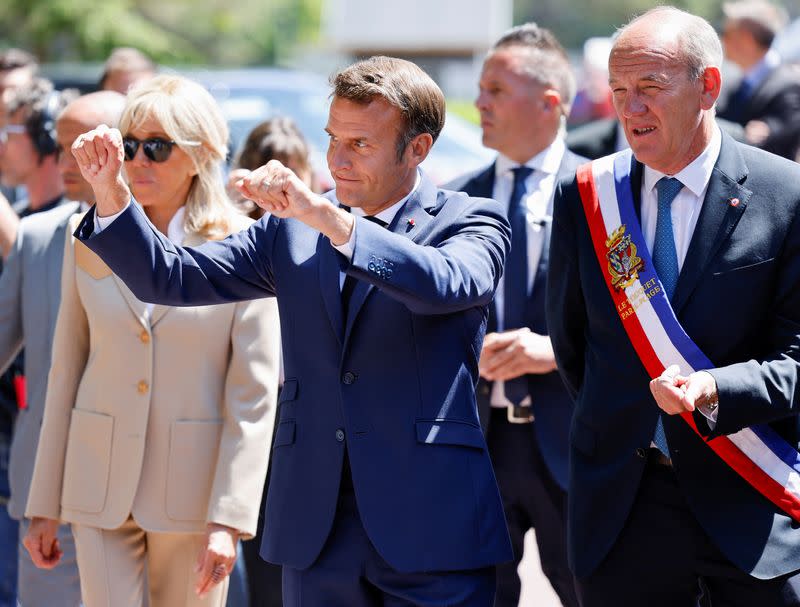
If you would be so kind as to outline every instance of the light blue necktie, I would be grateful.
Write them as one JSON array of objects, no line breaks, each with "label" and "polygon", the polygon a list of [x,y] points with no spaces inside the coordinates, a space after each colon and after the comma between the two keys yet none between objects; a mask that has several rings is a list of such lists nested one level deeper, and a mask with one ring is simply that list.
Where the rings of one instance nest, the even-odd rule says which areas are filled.
[{"label": "light blue necktie", "polygon": [[[677,284],[679,273],[678,261],[674,237],[671,213],[671,204],[684,185],[678,179],[665,177],[657,182],[656,186],[658,197],[657,223],[652,253],[653,265],[667,296],[671,300]],[[669,451],[661,417],[659,413],[653,441],[660,451],[669,457]]]}]

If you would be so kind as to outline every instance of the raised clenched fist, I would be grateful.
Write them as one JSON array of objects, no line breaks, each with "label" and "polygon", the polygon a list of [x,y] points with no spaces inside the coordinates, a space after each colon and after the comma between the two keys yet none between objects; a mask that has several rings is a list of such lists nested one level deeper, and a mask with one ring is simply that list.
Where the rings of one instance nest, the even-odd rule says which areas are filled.
[{"label": "raised clenched fist", "polygon": [[122,176],[122,169],[124,157],[124,151],[121,133],[118,129],[102,125],[77,137],[74,142],[71,149],[83,176],[93,189],[98,209],[98,214],[102,216],[113,214],[123,209],[130,199],[130,192]]}]

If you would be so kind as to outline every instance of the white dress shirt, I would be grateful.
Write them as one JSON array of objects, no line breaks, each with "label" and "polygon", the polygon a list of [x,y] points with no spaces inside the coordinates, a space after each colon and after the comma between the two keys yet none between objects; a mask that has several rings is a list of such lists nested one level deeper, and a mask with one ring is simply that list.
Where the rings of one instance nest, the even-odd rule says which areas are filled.
[{"label": "white dress shirt", "polygon": [[[549,146],[527,161],[524,166],[534,169],[525,182],[526,196],[523,202],[527,211],[527,255],[528,263],[527,292],[531,293],[544,245],[546,224],[552,220],[552,207],[558,172],[566,149],[564,141],[558,136]],[[507,212],[513,190],[514,176],[512,170],[520,165],[500,153],[495,164],[495,174],[493,198],[505,206]],[[493,305],[495,306],[498,331],[504,331],[504,280],[501,280],[496,291]],[[494,381],[490,401],[492,407],[507,407],[513,405],[505,396],[504,381]],[[521,404],[525,406],[530,405],[530,397],[526,397]]]},{"label": "white dress shirt", "polygon": [[711,140],[705,149],[696,159],[675,175],[666,175],[645,165],[641,196],[641,211],[642,227],[648,250],[652,253],[657,221],[658,205],[656,183],[665,176],[677,178],[684,186],[675,198],[671,207],[672,226],[678,260],[678,269],[682,269],[692,236],[694,232],[713,169],[719,156],[721,141],[721,135],[718,127],[714,126],[713,134]]},{"label": "white dress shirt", "polygon": [[[711,140],[705,149],[696,159],[675,175],[667,176],[679,179],[684,186],[673,201],[671,208],[673,232],[678,260],[679,271],[682,269],[707,190],[713,169],[718,159],[721,145],[721,134],[719,128],[715,126]],[[658,207],[656,183],[666,175],[645,165],[642,184],[641,209],[642,227],[648,249],[652,255],[656,228]],[[711,411],[700,408],[700,412],[707,418],[712,429],[716,423],[718,408]]]}]

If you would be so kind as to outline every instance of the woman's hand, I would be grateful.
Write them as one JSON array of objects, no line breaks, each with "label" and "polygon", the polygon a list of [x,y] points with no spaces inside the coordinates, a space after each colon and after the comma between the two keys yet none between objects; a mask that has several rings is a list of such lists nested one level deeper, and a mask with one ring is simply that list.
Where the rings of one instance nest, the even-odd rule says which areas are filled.
[{"label": "woman's hand", "polygon": [[29,553],[34,564],[38,567],[44,569],[52,569],[59,563],[62,553],[57,536],[60,521],[39,517],[34,517],[23,540],[23,544]]},{"label": "woman's hand", "polygon": [[195,590],[200,598],[204,598],[216,584],[220,583],[232,570],[236,561],[239,532],[231,527],[213,523],[207,524],[206,542],[204,548],[200,551],[195,569],[198,575]]},{"label": "woman's hand", "polygon": [[102,217],[112,215],[123,210],[130,200],[130,191],[122,176],[122,170],[124,155],[122,136],[119,130],[105,125],[100,126],[77,137],[72,146],[72,152],[84,178],[92,187],[95,195],[98,215]]}]

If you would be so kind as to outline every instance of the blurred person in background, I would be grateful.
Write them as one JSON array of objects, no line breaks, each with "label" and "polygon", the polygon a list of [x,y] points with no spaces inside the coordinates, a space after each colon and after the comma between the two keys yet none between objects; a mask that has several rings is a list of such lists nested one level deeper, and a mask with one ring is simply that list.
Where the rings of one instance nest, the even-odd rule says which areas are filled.
[{"label": "blurred person in background", "polygon": [[274,159],[279,161],[290,169],[312,190],[317,191],[313,183],[313,174],[310,162],[310,152],[308,144],[293,120],[287,117],[279,116],[260,123],[250,132],[234,162],[234,169],[230,172],[228,180],[228,192],[240,211],[254,219],[258,219],[264,214],[263,210],[251,201],[243,197],[235,187],[235,183],[250,172]]},{"label": "blurred person in background", "polygon": [[[22,217],[56,208],[63,200],[63,183],[57,168],[55,126],[56,117],[66,104],[68,96],[54,91],[51,82],[37,78],[17,88],[8,89],[4,94],[5,111],[0,129],[0,179],[9,187],[25,186],[27,197],[16,202],[13,207],[14,212]],[[26,406],[24,358],[21,352],[7,367],[0,377],[0,593],[12,598],[10,604],[15,605],[14,595],[17,577],[18,522],[10,516],[8,499],[12,496],[8,476],[12,431],[17,411]],[[8,252],[16,237],[17,222],[7,205],[3,204],[2,219],[4,227],[0,232],[4,238],[2,249]],[[31,68],[20,68],[24,72]]]},{"label": "blurred person in background", "polygon": [[0,177],[6,186],[24,186],[26,197],[14,203],[14,209],[20,217],[53,208],[63,201],[63,183],[57,164],[57,148],[55,124],[57,115],[74,95],[55,91],[51,82],[37,77],[31,83],[14,91],[7,100],[4,124],[0,130]]},{"label": "blurred person in background", "polygon": [[608,83],[608,58],[611,47],[611,39],[607,37],[591,37],[584,42],[583,49],[583,60],[579,87],[570,111],[567,121],[569,128],[589,122],[607,119],[614,119],[615,115]]},{"label": "blurred person in background", "polygon": [[155,76],[157,70],[154,62],[138,49],[127,47],[121,47],[113,50],[104,65],[103,72],[98,84],[99,90],[107,90],[116,91],[122,94],[127,94],[132,87]]},{"label": "blurred person in background", "polygon": [[492,198],[503,203],[512,229],[511,248],[490,314],[479,365],[478,408],[500,490],[515,557],[497,568],[496,607],[514,607],[519,603],[520,581],[517,570],[523,555],[525,533],[534,528],[542,568],[565,607],[577,607],[577,598],[566,555],[566,500],[569,423],[574,406],[556,371],[556,363],[546,328],[544,302],[553,197],[557,180],[573,175],[577,167],[587,160],[566,150],[562,130],[575,93],[575,80],[565,51],[551,31],[529,22],[510,30],[495,43],[484,62],[476,105],[480,113],[484,145],[499,152],[495,162],[444,187],[479,197]]},{"label": "blurred person in background", "polygon": [[[255,534],[260,499],[267,467],[276,400],[279,340],[276,302],[264,299],[217,306],[176,308],[140,302],[97,256],[72,237],[66,238],[60,306],[56,327],[45,411],[26,514],[32,520],[24,543],[38,567],[53,568],[62,555],[56,536],[59,520],[72,523],[85,607],[140,607],[148,594],[150,607],[221,606],[226,602],[228,575],[235,564],[237,539]],[[252,222],[237,213],[226,197],[221,172],[229,132],[217,104],[202,86],[180,77],[160,76],[130,92],[119,127],[124,136],[125,175],[132,191],[161,236],[181,245],[222,239]],[[70,234],[75,229],[77,216],[70,223]]]},{"label": "blurred person in background", "polygon": [[787,14],[783,8],[765,0],[740,0],[723,4],[724,23],[721,38],[726,59],[737,65],[742,70],[742,78],[720,105],[717,115],[739,126],[742,141],[793,160],[798,150],[800,131],[800,68],[782,63],[781,58],[771,47],[776,35],[786,26]]},{"label": "blurred person in background", "polygon": [[[312,173],[307,142],[292,119],[280,116],[265,121],[254,127],[247,137],[234,162],[234,168],[229,175],[228,184],[229,194],[241,211],[256,220],[264,214],[264,210],[253,202],[243,197],[235,185],[238,180],[272,160],[277,160],[290,169],[313,191]],[[263,513],[267,498],[268,481],[263,495],[257,534],[252,540],[243,543],[243,551],[247,569],[247,581],[251,607],[279,607],[282,603],[280,566],[267,562],[260,557],[259,551],[263,535],[264,518]]]},{"label": "blurred person in background", "polygon": [[[20,347],[26,348],[24,372],[27,396],[24,408],[20,409],[14,427],[10,461],[10,478],[11,496],[8,513],[16,520],[20,520],[20,540],[27,532],[28,521],[23,517],[31,480],[43,415],[53,336],[60,302],[61,267],[69,218],[83,206],[85,211],[93,201],[93,191],[81,175],[70,150],[75,137],[99,124],[117,125],[124,105],[124,96],[114,92],[99,92],[80,97],[65,107],[56,120],[56,146],[59,170],[63,178],[66,202],[55,209],[22,219],[11,255],[0,278],[0,371],[11,363]],[[74,543],[69,525],[63,525],[58,528],[57,538],[62,555],[60,567],[52,572],[37,568],[19,541],[18,551],[18,602],[26,607],[77,607],[80,603],[80,588]]]},{"label": "blurred person in background", "polygon": [[[39,66],[35,57],[26,51],[15,48],[10,48],[0,52],[0,128],[5,124],[6,104],[13,92],[19,88],[28,85],[38,73]],[[17,188],[5,186],[0,179],[0,193],[10,202],[14,203],[18,196]],[[0,216],[0,222],[4,221]],[[0,225],[0,231],[4,227]]]}]

